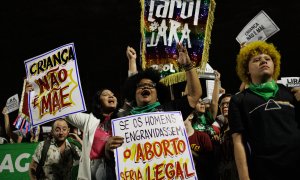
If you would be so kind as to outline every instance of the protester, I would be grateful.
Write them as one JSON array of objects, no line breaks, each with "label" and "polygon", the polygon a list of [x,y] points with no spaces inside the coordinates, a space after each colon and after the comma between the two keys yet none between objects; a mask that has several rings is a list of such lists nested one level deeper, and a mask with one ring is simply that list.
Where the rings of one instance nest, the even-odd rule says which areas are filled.
[{"label": "protester", "polygon": [[280,73],[280,64],[281,56],[279,52],[273,44],[262,41],[255,41],[249,43],[240,49],[237,59],[237,74],[242,82],[249,86],[241,92],[236,94],[231,97],[229,108],[229,125],[233,139],[235,160],[237,165],[239,177],[242,180],[250,179],[257,180],[272,180],[293,179],[299,176],[300,148],[299,102],[296,98],[299,93],[300,88],[294,88],[294,96],[290,89],[281,84],[277,84],[276,81]]},{"label": "protester", "polygon": [[219,101],[219,106],[222,117],[221,123],[220,128],[220,153],[218,165],[218,169],[219,179],[222,180],[238,180],[239,178],[235,161],[234,156],[233,147],[233,143],[231,135],[229,132],[228,115],[228,113],[229,103],[232,95],[227,93],[220,96]]},{"label": "protester", "polygon": [[213,179],[214,175],[211,173],[215,173],[212,171],[214,167],[213,161],[214,157],[213,145],[209,135],[206,133],[201,131],[195,130],[192,126],[192,118],[187,118],[184,122],[184,123],[188,137],[191,150],[193,157],[194,162],[197,175],[197,178],[201,180],[209,180]]},{"label": "protester", "polygon": [[[127,109],[120,114],[122,116],[132,115],[137,114],[149,112],[162,111],[169,111],[176,110],[181,111],[184,120],[186,119],[191,111],[194,109],[196,104],[202,93],[201,87],[196,70],[193,66],[189,57],[186,49],[180,44],[178,44],[179,57],[178,62],[185,70],[188,89],[187,95],[179,99],[171,100],[168,95],[168,89],[165,85],[160,82],[160,72],[152,68],[148,68],[143,71],[140,71],[139,73],[128,78],[124,85],[123,94],[126,99],[131,103],[132,107],[131,109]],[[123,137],[117,136],[111,136],[106,144],[106,152],[107,156],[113,158],[112,150],[121,146],[124,140]]]},{"label": "protester", "polygon": [[[69,134],[69,130],[68,123],[63,119],[58,119],[53,122],[52,128],[52,136],[53,136],[51,140],[46,140],[39,143],[32,157],[32,160],[29,166],[29,171],[30,179],[51,179],[56,180],[67,179],[71,179],[71,174],[72,168],[80,158],[81,153],[80,149],[76,146],[71,145],[66,139]],[[44,162],[43,159],[43,149],[48,142],[49,146],[46,151]],[[41,166],[41,172],[39,169]]]},{"label": "protester", "polygon": [[[104,148],[108,138],[111,136],[111,119],[117,117],[118,108],[118,104],[117,99],[112,90],[108,88],[103,88],[96,92],[93,98],[92,113],[78,113],[67,116],[66,120],[73,126],[79,129],[83,133],[82,146],[82,154],[81,159],[79,164],[78,175],[77,179],[100,180],[112,179],[116,179],[114,163],[114,159],[108,159],[105,157]],[[137,73],[136,65],[131,64],[136,62],[136,54],[133,48],[128,46],[126,50],[126,55],[128,58],[128,75],[130,76]],[[31,84],[27,83],[26,87],[27,91],[32,91],[33,89]]]}]

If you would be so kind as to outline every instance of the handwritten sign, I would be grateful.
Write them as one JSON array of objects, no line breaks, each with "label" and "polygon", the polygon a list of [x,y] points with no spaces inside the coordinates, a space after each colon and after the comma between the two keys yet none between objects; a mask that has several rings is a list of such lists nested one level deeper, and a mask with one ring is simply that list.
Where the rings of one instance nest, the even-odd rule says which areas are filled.
[{"label": "handwritten sign", "polygon": [[7,100],[6,105],[8,112],[9,113],[14,111],[18,109],[19,109],[19,101],[18,94],[16,94],[14,95]]},{"label": "handwritten sign", "polygon": [[270,17],[262,10],[243,28],[243,29],[236,38],[236,39],[240,44],[258,40],[266,40],[280,30]]},{"label": "handwritten sign", "polygon": [[53,50],[25,61],[27,80],[33,85],[34,89],[29,95],[29,105],[28,103],[30,118],[33,126],[51,121],[66,115],[79,112],[86,111],[86,108],[80,82],[79,74],[76,57],[74,44],[70,43],[57,48]]},{"label": "handwritten sign", "polygon": [[115,135],[124,137],[124,144],[115,150],[115,155],[117,178],[120,179],[143,179],[147,180],[158,179],[197,179],[193,160],[188,139],[183,122],[181,112],[175,111],[171,111],[169,112],[160,112],[146,113],[119,118],[112,120],[112,125],[113,135]]}]

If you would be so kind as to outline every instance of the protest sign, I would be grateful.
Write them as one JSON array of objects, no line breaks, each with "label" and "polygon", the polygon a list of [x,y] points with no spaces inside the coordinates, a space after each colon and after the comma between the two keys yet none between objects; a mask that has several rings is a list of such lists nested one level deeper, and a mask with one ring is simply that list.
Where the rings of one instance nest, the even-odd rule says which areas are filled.
[{"label": "protest sign", "polygon": [[81,87],[76,55],[75,48],[73,43],[70,43],[25,61],[25,64],[27,79],[34,87],[34,91],[29,93],[29,99],[28,103],[30,119],[33,126],[45,123],[70,114],[85,111],[86,109],[84,98]]},{"label": "protest sign", "polygon": [[177,111],[172,111],[168,112],[159,112],[145,113],[137,115],[133,115],[115,119],[112,120],[112,132],[114,136],[120,136],[124,137],[124,144],[115,150],[115,155],[117,179],[143,179],[147,180],[158,179],[197,179],[197,177],[187,136],[182,117],[181,112]]},{"label": "protest sign", "polygon": [[9,113],[14,111],[18,109],[19,109],[19,99],[18,94],[16,94],[14,95],[7,100],[6,105],[8,112]]},{"label": "protest sign", "polygon": [[188,1],[184,0],[140,0],[142,9],[141,14],[141,25],[142,41],[141,45],[142,65],[143,69],[150,67],[152,67],[159,70],[162,77],[161,82],[167,85],[170,85],[181,82],[186,80],[184,71],[177,62],[177,51],[176,44],[181,43],[186,47],[190,58],[194,66],[199,68],[203,73],[205,65],[208,60],[210,40],[211,32],[214,18],[215,2],[214,0],[201,1],[202,0],[192,0]]},{"label": "protest sign", "polygon": [[243,28],[243,29],[238,35],[236,38],[236,39],[240,44],[258,40],[266,40],[280,30],[270,17],[262,10]]},{"label": "protest sign", "polygon": [[290,88],[295,87],[300,87],[300,77],[282,77],[280,81],[279,82],[287,87],[292,87]]}]

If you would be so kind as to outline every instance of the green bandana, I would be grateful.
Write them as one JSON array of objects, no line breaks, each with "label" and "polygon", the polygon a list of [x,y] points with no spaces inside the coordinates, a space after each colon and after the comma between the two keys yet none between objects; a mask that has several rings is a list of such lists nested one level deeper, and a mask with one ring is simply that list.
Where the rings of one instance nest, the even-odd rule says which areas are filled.
[{"label": "green bandana", "polygon": [[129,112],[132,114],[139,114],[147,112],[152,112],[156,110],[156,107],[160,106],[160,103],[159,102],[155,102],[155,103],[140,107],[135,107]]},{"label": "green bandana", "polygon": [[277,84],[274,80],[268,82],[256,85],[250,82],[249,89],[258,95],[262,97],[266,100],[271,99],[269,98],[275,97],[276,93],[277,93],[279,88]]},{"label": "green bandana", "polygon": [[199,131],[206,132],[210,135],[213,135],[211,136],[215,135],[215,132],[211,125],[207,124],[206,118],[204,114],[200,115],[197,118],[197,120],[192,126],[194,129]]}]

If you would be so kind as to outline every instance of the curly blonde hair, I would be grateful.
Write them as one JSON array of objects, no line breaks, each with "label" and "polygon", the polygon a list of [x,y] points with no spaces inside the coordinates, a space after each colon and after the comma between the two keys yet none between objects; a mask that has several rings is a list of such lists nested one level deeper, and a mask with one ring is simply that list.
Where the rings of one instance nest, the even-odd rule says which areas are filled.
[{"label": "curly blonde hair", "polygon": [[241,48],[236,60],[237,64],[236,69],[237,74],[241,81],[247,83],[245,84],[249,84],[251,81],[250,77],[248,73],[248,64],[251,58],[258,55],[263,53],[268,55],[272,58],[274,65],[274,71],[273,76],[272,76],[275,81],[278,79],[280,72],[281,55],[274,45],[272,43],[268,43],[264,41],[254,41],[249,43],[242,48]]}]

